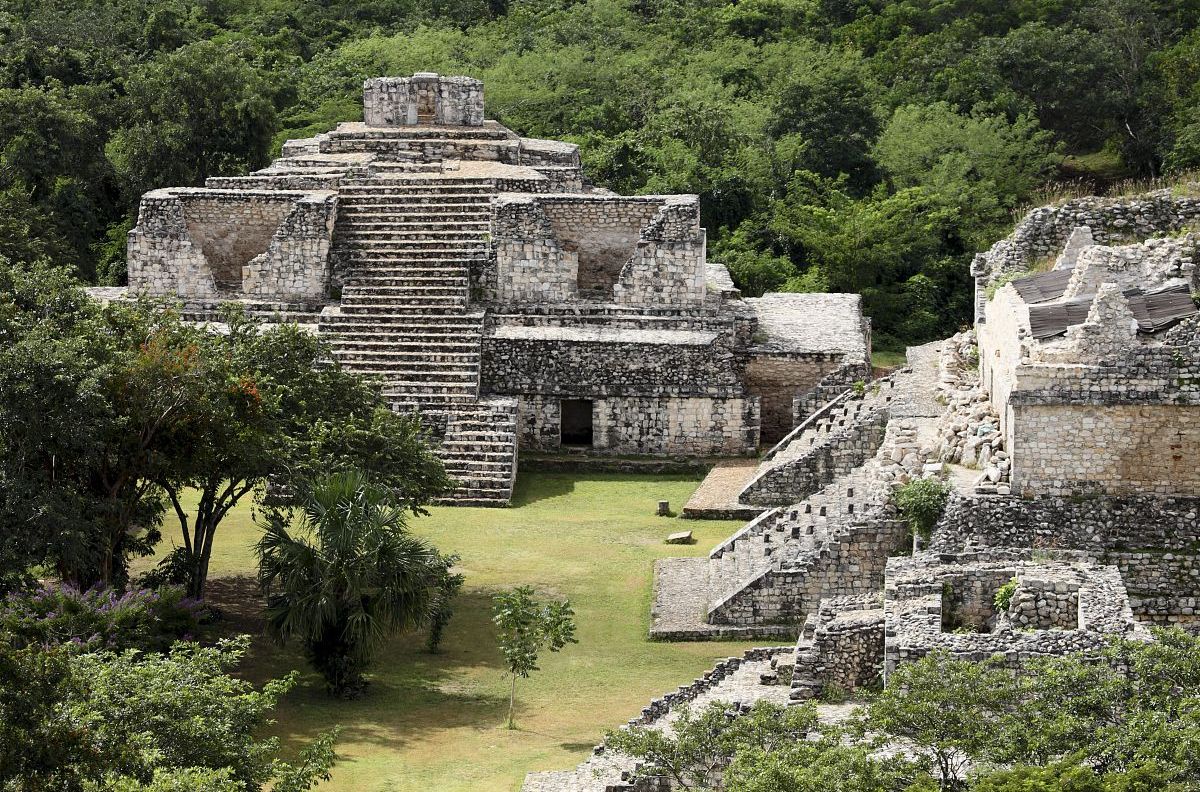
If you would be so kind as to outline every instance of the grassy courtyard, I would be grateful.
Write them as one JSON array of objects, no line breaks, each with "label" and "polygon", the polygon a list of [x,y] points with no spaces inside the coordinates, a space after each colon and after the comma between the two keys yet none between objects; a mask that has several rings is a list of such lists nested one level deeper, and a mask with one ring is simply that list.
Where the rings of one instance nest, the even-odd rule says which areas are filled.
[{"label": "grassy courtyard", "polygon": [[[259,640],[245,673],[256,680],[300,669],[303,683],[282,702],[275,731],[290,748],[337,723],[343,728],[333,780],[319,788],[336,792],[372,792],[516,790],[529,769],[566,769],[584,758],[605,730],[637,714],[648,700],[698,676],[718,658],[740,653],[746,644],[720,643],[665,644],[647,641],[652,560],[665,555],[702,555],[741,524],[726,522],[687,522],[699,541],[691,546],[668,546],[662,539],[681,522],[653,516],[656,500],[667,499],[678,509],[699,483],[699,478],[605,474],[528,474],[519,480],[513,508],[504,510],[438,508],[412,526],[444,551],[461,554],[466,583],[440,655],[425,654],[422,635],[399,636],[382,653],[366,698],[350,702],[329,699],[296,650]],[[577,613],[579,644],[543,658],[542,671],[518,686],[517,731],[504,729],[507,689],[490,622],[490,593],[496,589],[524,583],[571,599]],[[257,535],[249,508],[243,508],[221,525],[212,564],[213,598],[230,612],[233,626],[255,630],[252,545]]]}]

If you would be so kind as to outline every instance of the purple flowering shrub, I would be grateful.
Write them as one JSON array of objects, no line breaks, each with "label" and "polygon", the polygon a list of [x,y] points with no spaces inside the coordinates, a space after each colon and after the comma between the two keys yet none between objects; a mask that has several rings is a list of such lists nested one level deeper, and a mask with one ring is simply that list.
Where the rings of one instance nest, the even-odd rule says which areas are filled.
[{"label": "purple flowering shrub", "polygon": [[185,596],[182,588],[166,587],[159,590],[138,589],[121,594],[111,589],[98,587],[83,591],[67,586],[44,585],[40,590],[13,593],[0,600],[0,633],[9,633],[18,645],[75,645],[84,651],[137,649],[156,652],[166,651],[175,641],[191,638],[200,624],[201,604]]}]

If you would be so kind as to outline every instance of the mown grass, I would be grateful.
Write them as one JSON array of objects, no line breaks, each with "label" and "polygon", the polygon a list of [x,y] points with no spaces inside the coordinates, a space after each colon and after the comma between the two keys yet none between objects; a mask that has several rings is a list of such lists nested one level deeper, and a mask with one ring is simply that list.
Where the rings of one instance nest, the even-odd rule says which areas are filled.
[{"label": "mown grass", "polygon": [[[569,768],[583,759],[605,731],[636,715],[650,699],[698,676],[718,658],[740,653],[749,643],[659,643],[647,641],[652,561],[659,556],[704,554],[740,523],[680,521],[654,516],[656,501],[667,499],[677,509],[698,485],[699,476],[524,474],[518,482],[514,509],[437,509],[412,525],[445,552],[460,553],[466,584],[440,654],[425,654],[422,634],[395,638],[381,654],[365,698],[355,701],[330,700],[295,648],[258,640],[242,673],[258,681],[299,668],[303,681],[283,701],[274,730],[290,753],[318,733],[338,723],[343,728],[333,780],[319,788],[331,792],[371,792],[517,790],[527,770]],[[579,644],[543,659],[541,672],[518,684],[517,730],[504,729],[507,689],[490,621],[490,595],[496,589],[525,583],[571,599],[577,613]],[[255,629],[252,548],[256,533],[248,506],[229,516],[218,535],[212,565],[213,597],[231,612],[233,628]],[[689,546],[665,546],[666,533],[683,528],[695,530],[698,542]]]}]

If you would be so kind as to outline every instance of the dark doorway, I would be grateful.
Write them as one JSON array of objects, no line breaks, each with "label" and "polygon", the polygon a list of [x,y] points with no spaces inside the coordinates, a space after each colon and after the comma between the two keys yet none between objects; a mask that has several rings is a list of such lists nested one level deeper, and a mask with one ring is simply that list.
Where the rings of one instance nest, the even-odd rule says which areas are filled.
[{"label": "dark doorway", "polygon": [[580,399],[563,399],[561,403],[561,420],[560,424],[561,440],[562,445],[585,446],[593,446],[593,401]]}]

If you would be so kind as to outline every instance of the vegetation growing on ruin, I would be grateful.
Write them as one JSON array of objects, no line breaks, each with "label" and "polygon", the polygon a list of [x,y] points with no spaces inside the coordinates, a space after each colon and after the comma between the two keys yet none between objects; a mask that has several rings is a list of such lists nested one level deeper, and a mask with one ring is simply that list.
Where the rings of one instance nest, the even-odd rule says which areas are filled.
[{"label": "vegetation growing on ruin", "polygon": [[681,713],[680,726],[672,735],[643,726],[609,734],[609,744],[643,761],[650,772],[669,776],[683,789],[700,789],[722,769],[726,792],[791,792],[835,789],[841,792],[1104,792],[1120,790],[1192,790],[1198,773],[1196,704],[1200,699],[1200,640],[1179,630],[1158,631],[1155,642],[1114,638],[1102,663],[1080,657],[1028,658],[1020,675],[1005,667],[1002,655],[981,662],[935,653],[897,667],[886,686],[840,723],[819,722],[815,704],[786,707],[759,701],[741,718],[734,718],[728,701]]},{"label": "vegetation growing on ruin", "polygon": [[237,174],[264,165],[283,139],[321,132],[358,113],[363,78],[433,69],[485,79],[489,114],[525,135],[578,141],[591,179],[622,192],[694,192],[700,194],[714,257],[727,263],[746,294],[772,289],[861,291],[880,349],[949,334],[970,316],[969,257],[1002,235],[1016,211],[1050,196],[1086,192],[1200,165],[1197,3],[1081,0],[1062,2],[937,3],[804,0],[587,0],[583,2],[372,0],[284,3],[273,0],[58,0],[9,3],[0,19],[0,255],[23,262],[46,256],[96,283],[122,280],[124,242],[142,192],[157,186],[199,184],[207,174]]},{"label": "vegetation growing on ruin", "polygon": [[927,540],[945,508],[950,492],[950,487],[938,479],[932,478],[920,478],[908,482],[897,489],[894,496],[895,503],[913,536]]}]

